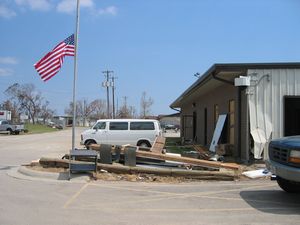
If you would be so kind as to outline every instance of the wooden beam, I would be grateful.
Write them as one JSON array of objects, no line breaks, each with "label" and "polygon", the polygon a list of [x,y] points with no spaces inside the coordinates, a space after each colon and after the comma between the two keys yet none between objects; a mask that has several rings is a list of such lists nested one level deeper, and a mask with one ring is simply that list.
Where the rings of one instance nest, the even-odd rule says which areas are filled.
[{"label": "wooden beam", "polygon": [[[235,174],[231,172],[209,171],[185,170],[174,169],[166,168],[154,168],[136,167],[132,167],[124,166],[120,164],[115,164],[111,165],[107,164],[101,164],[97,163],[97,169],[100,170],[102,169],[111,172],[121,174],[140,174],[138,173],[152,174],[164,176],[188,177],[193,178],[205,179],[228,180],[234,180]],[[47,167],[51,167],[55,166],[57,167],[68,168],[69,160],[65,159],[61,159],[42,157],[39,161],[41,165]],[[76,161],[72,161],[72,163],[85,164],[88,162]]]},{"label": "wooden beam", "polygon": [[[240,171],[240,167],[238,164],[232,163],[224,163],[212,161],[197,159],[185,157],[180,157],[171,155],[163,154],[158,153],[141,151],[137,150],[136,152],[136,156],[138,157],[153,158],[157,159],[173,161],[185,163],[202,166],[204,167],[223,168],[234,170],[238,172]],[[100,150],[100,145],[96,144],[92,144],[91,147],[94,150]],[[121,150],[124,151],[124,148]]]}]

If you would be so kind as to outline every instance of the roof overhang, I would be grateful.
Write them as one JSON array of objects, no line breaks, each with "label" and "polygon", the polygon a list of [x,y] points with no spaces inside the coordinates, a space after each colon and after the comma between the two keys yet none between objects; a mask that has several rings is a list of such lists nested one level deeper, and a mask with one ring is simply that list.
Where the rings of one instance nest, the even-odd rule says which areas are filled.
[{"label": "roof overhang", "polygon": [[246,77],[248,69],[281,69],[286,68],[284,69],[295,68],[300,68],[300,63],[294,63],[288,62],[290,63],[247,63],[225,64],[215,64],[211,67],[195,82],[174,101],[170,106],[172,109],[179,108],[185,103],[183,102],[191,101],[196,98],[226,83],[230,85],[234,85],[234,79],[242,75]]}]

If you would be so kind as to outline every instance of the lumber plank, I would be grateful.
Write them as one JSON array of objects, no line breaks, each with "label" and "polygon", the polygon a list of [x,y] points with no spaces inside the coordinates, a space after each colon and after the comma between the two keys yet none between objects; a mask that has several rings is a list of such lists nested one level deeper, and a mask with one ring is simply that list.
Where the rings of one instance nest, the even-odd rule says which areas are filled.
[{"label": "lumber plank", "polygon": [[[192,158],[175,156],[158,153],[141,151],[137,151],[136,154],[137,157],[145,157],[158,159],[165,160],[174,161],[191,164],[197,165],[205,167],[224,168],[233,170],[238,171],[240,171],[240,167],[238,164],[232,163],[224,163],[212,161],[197,159]],[[94,144],[90,147],[94,150],[99,150],[100,149],[98,144]],[[124,149],[121,150],[124,151]]]},{"label": "lumber plank", "polygon": [[163,150],[165,144],[166,138],[161,136],[157,136],[155,139],[154,143],[150,150],[152,152],[161,153]]},{"label": "lumber plank", "polygon": [[[188,177],[192,177],[206,179],[219,179],[217,180],[230,179],[230,180],[234,179],[235,175],[234,173],[217,171],[208,171],[182,170],[166,168],[153,168],[135,167],[131,167],[125,166],[118,164],[113,164],[111,165],[107,164],[103,164],[97,163],[97,169],[100,170],[102,169],[110,172],[122,174],[126,173],[127,174],[131,174],[129,173],[135,174],[139,173],[152,174],[166,176]],[[69,160],[65,159],[50,158],[46,157],[42,157],[39,161],[41,165],[46,166],[52,165],[50,166],[56,165],[57,167],[68,168]],[[72,163],[86,164],[88,162],[72,161]]]}]

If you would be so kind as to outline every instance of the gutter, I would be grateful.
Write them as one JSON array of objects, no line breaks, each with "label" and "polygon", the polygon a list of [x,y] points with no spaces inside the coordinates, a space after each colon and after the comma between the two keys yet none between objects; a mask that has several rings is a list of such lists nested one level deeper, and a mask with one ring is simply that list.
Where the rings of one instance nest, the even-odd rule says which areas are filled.
[{"label": "gutter", "polygon": [[232,81],[228,81],[230,80],[223,79],[219,77],[217,77],[215,72],[213,72],[212,75],[212,77],[216,80],[226,83],[232,85],[234,85],[234,82]]},{"label": "gutter", "polygon": [[181,110],[175,108],[170,106],[171,109],[176,111],[180,113],[181,113]]}]

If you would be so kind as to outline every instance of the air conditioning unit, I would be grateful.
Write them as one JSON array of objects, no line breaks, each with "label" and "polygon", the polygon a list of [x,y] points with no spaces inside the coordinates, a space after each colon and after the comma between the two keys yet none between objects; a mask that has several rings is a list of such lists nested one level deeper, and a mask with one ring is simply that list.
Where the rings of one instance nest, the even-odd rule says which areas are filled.
[{"label": "air conditioning unit", "polygon": [[235,78],[234,83],[235,86],[250,86],[250,77],[243,76],[239,76],[241,77]]}]

